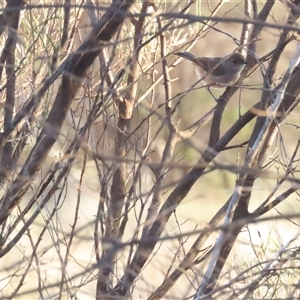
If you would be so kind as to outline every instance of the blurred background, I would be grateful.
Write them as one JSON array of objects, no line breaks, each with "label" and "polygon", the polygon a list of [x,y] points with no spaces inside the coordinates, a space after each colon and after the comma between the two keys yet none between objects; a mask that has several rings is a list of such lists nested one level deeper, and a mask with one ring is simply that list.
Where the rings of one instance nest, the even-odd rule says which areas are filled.
[{"label": "blurred background", "polygon": [[[118,116],[117,105],[111,101],[103,107],[103,112],[94,122],[81,150],[64,182],[24,236],[1,260],[0,298],[6,299],[17,288],[21,276],[27,272],[26,280],[14,299],[47,299],[94,299],[97,273],[95,266],[94,231],[103,179],[107,166],[115,163],[114,156]],[[231,167],[243,165],[247,145],[221,152],[206,173],[193,187],[167,223],[163,236],[173,238],[158,244],[149,262],[139,277],[132,293],[132,299],[146,299],[163,281],[173,268],[184,256],[196,238],[195,232],[200,231],[234,192],[237,176]],[[212,57],[228,55],[237,49],[235,41],[240,39],[243,24],[228,22],[210,22],[205,32],[200,32],[205,24],[197,22],[186,25],[184,19],[173,19],[173,23],[165,33],[166,41],[166,55],[170,72],[172,105],[178,105],[174,114],[174,122],[181,130],[185,129],[215,106],[215,102],[205,87],[199,83],[191,89],[197,79],[191,62],[184,60],[178,62],[174,52],[187,50],[195,55]],[[161,78],[153,89],[153,84],[162,74],[159,40],[155,38],[144,47],[139,58],[139,72],[136,96],[131,127],[132,132],[131,143],[138,146],[128,149],[128,173],[126,189],[131,187],[136,169],[137,151],[143,151],[147,143],[147,163],[154,165],[160,163],[169,133],[165,120],[165,91]],[[47,1],[46,6],[23,10],[19,25],[16,55],[20,69],[17,74],[16,111],[41,87],[49,72],[54,50],[60,39],[63,21],[63,8]],[[226,282],[256,262],[268,260],[298,232],[298,219],[281,219],[258,223],[247,226],[240,235],[227,263],[220,284]],[[96,60],[90,69],[73,103],[57,141],[18,209],[13,212],[10,222],[14,220],[37,191],[56,163],[66,159],[65,151],[80,128],[85,124],[97,93],[104,94],[109,89],[101,74],[100,62]],[[287,163],[295,150],[299,136],[298,130],[299,108],[296,108],[280,126],[279,133],[266,163],[273,162],[268,171],[257,179],[250,199],[250,211],[255,210],[270,194],[276,186],[277,180],[285,171],[282,163]],[[163,200],[167,197],[195,165],[207,146],[211,123],[209,122],[188,140],[178,142],[164,181]],[[264,61],[251,75],[246,77],[241,88],[236,92],[226,107],[221,124],[221,136],[237,121],[239,117],[261,100],[263,78],[269,61]],[[155,178],[146,164],[142,169],[134,199],[135,203],[131,208],[123,241],[130,241],[136,232],[142,228],[139,214],[145,216],[152,194]],[[106,54],[110,71],[114,75],[124,67],[133,50],[133,20],[127,19],[114,41],[108,46]],[[68,46],[60,50],[62,54],[58,56],[58,65],[83,42],[93,28],[88,10],[75,2],[71,12],[70,27],[73,31]],[[60,84],[58,79],[48,90],[39,111],[35,115],[34,127],[18,163],[18,167],[2,188],[2,195],[25,163],[54,100]],[[206,16],[212,15],[227,18],[244,18],[244,1],[194,1],[187,14]],[[194,293],[207,266],[205,263],[183,275],[163,299],[184,299]],[[256,44],[256,57],[258,61],[276,47],[282,30],[265,26]],[[281,81],[299,42],[295,39],[286,46],[277,66],[271,89]],[[283,214],[299,213],[298,194],[295,193],[265,216],[277,217]],[[290,11],[284,2],[276,1],[267,20],[273,24],[285,24]],[[118,253],[116,268],[113,273],[115,284],[122,275],[128,259],[129,246]],[[238,145],[249,140],[255,123],[254,119],[236,135],[229,145]],[[160,12],[179,12],[187,3],[172,1],[156,3]],[[159,29],[155,17],[149,16],[143,29],[145,41]],[[292,272],[282,279],[284,287],[291,285],[298,280],[298,272]],[[32,213],[37,207],[52,186],[48,186],[33,206]],[[101,17],[109,3],[94,3],[104,8],[95,12],[97,19]],[[127,84],[128,72],[117,90],[121,95]],[[286,182],[275,193],[274,198],[293,184]],[[203,247],[214,243],[219,233],[215,231]],[[134,13],[140,12],[142,4],[138,1],[130,11]],[[72,244],[69,249],[70,233],[77,223]],[[225,89],[212,89],[215,96],[221,95]],[[33,253],[34,245],[40,238],[37,253]],[[266,4],[257,2],[257,12]],[[21,222],[16,229],[15,234],[23,226]],[[65,279],[64,289],[58,284]],[[223,168],[213,168],[214,164],[220,164]],[[100,158],[96,164],[95,152]],[[5,93],[0,96],[4,104]],[[244,283],[254,279],[249,276]],[[298,161],[298,152],[293,160]],[[279,292],[286,294],[287,289]],[[6,38],[2,35],[3,44]]]}]

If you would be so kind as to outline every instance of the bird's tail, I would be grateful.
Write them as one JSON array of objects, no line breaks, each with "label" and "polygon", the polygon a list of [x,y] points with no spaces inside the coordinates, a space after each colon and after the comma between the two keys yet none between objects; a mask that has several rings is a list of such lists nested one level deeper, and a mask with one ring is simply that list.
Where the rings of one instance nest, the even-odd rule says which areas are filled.
[{"label": "bird's tail", "polygon": [[194,62],[195,62],[196,57],[192,54],[189,52],[176,52],[175,55],[177,55],[181,57],[191,61]]}]

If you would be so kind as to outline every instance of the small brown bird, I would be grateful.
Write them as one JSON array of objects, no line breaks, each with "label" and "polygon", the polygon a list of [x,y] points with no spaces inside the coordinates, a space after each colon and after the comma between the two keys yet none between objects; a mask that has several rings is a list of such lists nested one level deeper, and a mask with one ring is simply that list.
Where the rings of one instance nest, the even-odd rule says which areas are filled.
[{"label": "small brown bird", "polygon": [[223,57],[217,57],[213,58],[207,57],[197,57],[192,54],[188,52],[177,52],[175,54],[188,60],[192,62],[195,68],[196,73],[199,79],[207,85],[209,85],[208,90],[212,94],[209,88],[212,87],[219,88],[229,86],[233,84],[238,80],[243,69],[247,63],[245,59],[242,54],[238,53],[234,53],[230,55]]}]

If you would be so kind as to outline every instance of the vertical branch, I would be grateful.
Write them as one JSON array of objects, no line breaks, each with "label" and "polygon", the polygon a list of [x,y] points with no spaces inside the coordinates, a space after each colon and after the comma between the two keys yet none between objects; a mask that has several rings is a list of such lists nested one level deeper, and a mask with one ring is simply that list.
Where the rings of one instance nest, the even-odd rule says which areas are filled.
[{"label": "vertical branch", "polygon": [[[166,167],[170,162],[173,156],[174,149],[176,145],[178,139],[177,130],[174,125],[173,120],[172,102],[168,100],[171,98],[171,92],[170,79],[166,56],[166,46],[165,35],[163,31],[159,36],[160,40],[160,53],[162,61],[163,82],[165,94],[165,117],[170,133],[165,146],[163,153],[163,155],[158,168],[154,172],[156,180],[151,203],[148,212],[143,230],[142,237],[146,237],[146,236],[156,217],[160,204],[161,204],[162,188],[165,177],[167,173],[166,171]],[[160,32],[163,24],[158,16],[157,21]]]},{"label": "vertical branch", "polygon": [[[110,206],[108,210],[106,225],[105,237],[112,240],[116,240],[119,234],[120,219],[126,195],[126,189],[125,185],[127,178],[127,166],[126,161],[127,147],[127,137],[130,131],[130,127],[137,88],[137,83],[139,72],[139,68],[138,61],[140,50],[139,46],[142,40],[142,29],[145,21],[146,13],[149,3],[144,0],[139,18],[135,25],[134,42],[133,54],[132,54],[127,83],[128,88],[125,94],[125,97],[119,97],[118,101],[119,117],[115,142],[115,155],[123,160],[123,161],[118,164],[113,174],[112,181]],[[110,289],[111,281],[111,273],[113,269],[114,262],[117,249],[113,246],[109,246],[103,241],[103,252],[99,264],[99,271],[97,283],[97,292],[96,299],[105,299]]]},{"label": "vertical branch", "polygon": [[[3,136],[7,136],[8,133],[12,125],[13,115],[15,104],[16,83],[15,66],[15,54],[17,38],[17,32],[19,23],[20,13],[20,8],[24,5],[22,0],[16,1],[8,1],[7,9],[9,9],[6,14],[5,20],[8,27],[9,34],[8,35],[0,60],[3,65],[5,62],[7,83],[6,90],[6,99],[4,107],[4,129]],[[2,183],[6,176],[6,173],[11,169],[12,165],[12,155],[13,151],[12,142],[8,141],[0,151],[1,155],[0,180]]]},{"label": "vertical branch", "polygon": [[[242,33],[241,34],[240,41],[242,46],[243,46],[242,50],[242,54],[245,56],[247,52],[247,46],[249,42],[250,38],[250,34],[252,25],[249,23],[243,23]],[[244,12],[245,16],[249,19],[253,18],[253,16],[251,16],[251,6],[255,6],[256,8],[256,0],[252,1],[248,0],[245,0],[244,3],[245,3],[244,8]],[[251,4],[252,3],[254,4]]]},{"label": "vertical branch", "polygon": [[68,39],[69,33],[70,12],[71,6],[71,1],[69,0],[65,0],[64,5],[64,20],[62,34],[59,47],[56,47],[56,48],[52,56],[52,61],[50,65],[51,73],[53,73],[56,67],[57,62],[58,58],[58,54],[64,46]]},{"label": "vertical branch", "polygon": [[[137,90],[137,83],[139,70],[138,61],[140,48],[138,47],[142,38],[142,29],[145,19],[145,14],[149,4],[145,1],[142,6],[140,17],[135,27],[134,44],[134,48],[131,60],[130,70],[128,76],[127,86],[130,87],[126,90],[125,98],[119,99],[118,108],[119,106],[119,119],[117,127],[117,131],[115,151],[115,156],[125,159],[127,151],[126,149],[127,135],[129,133],[136,92]],[[108,217],[112,216],[113,225],[111,233],[107,233],[110,237],[115,238],[118,236],[120,217],[122,210],[126,193],[125,185],[126,177],[126,162],[124,161],[117,167],[113,175],[113,179],[111,193],[111,212]]]}]

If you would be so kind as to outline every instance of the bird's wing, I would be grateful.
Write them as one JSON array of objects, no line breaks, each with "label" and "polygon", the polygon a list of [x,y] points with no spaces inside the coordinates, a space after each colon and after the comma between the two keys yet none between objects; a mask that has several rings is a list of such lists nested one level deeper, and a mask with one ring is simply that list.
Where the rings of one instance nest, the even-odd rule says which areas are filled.
[{"label": "bird's wing", "polygon": [[214,70],[211,73],[212,75],[217,76],[221,76],[225,74],[226,72],[226,68],[221,64],[220,63],[221,59],[224,59],[219,57],[213,58],[204,57],[202,58],[197,58],[196,61],[199,66],[207,72],[212,69]]}]

